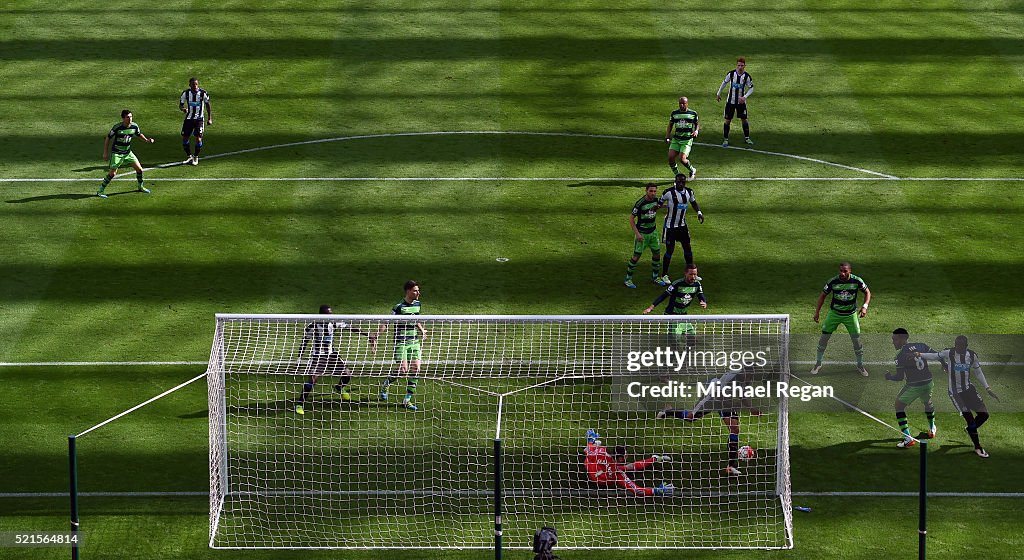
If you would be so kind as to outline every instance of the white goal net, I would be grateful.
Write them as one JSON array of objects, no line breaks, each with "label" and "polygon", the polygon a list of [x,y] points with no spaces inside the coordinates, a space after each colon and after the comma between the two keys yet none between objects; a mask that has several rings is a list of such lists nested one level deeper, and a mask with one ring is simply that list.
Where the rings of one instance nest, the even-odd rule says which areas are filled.
[{"label": "white goal net", "polygon": [[789,473],[787,399],[777,388],[788,382],[788,316],[421,316],[414,320],[393,316],[219,314],[208,370],[210,427],[210,547],[220,548],[493,548],[498,540],[506,548],[531,548],[533,532],[546,524],[559,530],[559,548],[791,548],[793,543]]}]

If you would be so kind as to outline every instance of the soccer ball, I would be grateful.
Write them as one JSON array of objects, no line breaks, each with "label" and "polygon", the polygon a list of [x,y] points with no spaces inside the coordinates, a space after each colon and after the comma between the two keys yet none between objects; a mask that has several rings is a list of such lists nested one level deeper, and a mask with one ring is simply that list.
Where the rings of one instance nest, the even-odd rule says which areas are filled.
[{"label": "soccer ball", "polygon": [[749,446],[743,446],[738,449],[738,457],[744,460],[748,460],[752,459],[756,457],[756,450]]}]

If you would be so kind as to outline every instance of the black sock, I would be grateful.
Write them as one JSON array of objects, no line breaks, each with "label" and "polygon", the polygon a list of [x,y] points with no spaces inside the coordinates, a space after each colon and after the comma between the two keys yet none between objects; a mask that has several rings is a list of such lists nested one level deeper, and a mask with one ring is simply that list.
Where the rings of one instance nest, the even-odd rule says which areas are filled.
[{"label": "black sock", "polygon": [[723,125],[724,136],[725,140],[728,140],[730,132],[730,125],[731,124],[727,123]]},{"label": "black sock", "polygon": [[203,143],[201,142],[196,142],[194,153],[197,158],[199,156]]},{"label": "black sock", "polygon": [[749,126],[748,122],[742,122],[742,126],[744,135],[745,138],[749,138],[750,134],[749,130]]},{"label": "black sock", "polygon": [[183,142],[182,146],[185,153],[187,157],[191,157],[192,154],[191,151],[189,142],[185,141],[187,142]]},{"label": "black sock", "polygon": [[989,419],[990,415],[986,412],[978,412],[976,416],[976,426],[979,428]]},{"label": "black sock", "polygon": [[138,184],[140,187],[144,184],[143,177],[143,172],[141,171],[136,171],[136,175]]}]

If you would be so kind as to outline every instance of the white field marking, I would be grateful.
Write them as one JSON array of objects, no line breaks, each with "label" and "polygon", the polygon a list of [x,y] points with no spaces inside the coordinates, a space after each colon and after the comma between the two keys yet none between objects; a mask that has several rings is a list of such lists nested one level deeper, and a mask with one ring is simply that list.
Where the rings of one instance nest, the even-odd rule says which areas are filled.
[{"label": "white field marking", "polygon": [[[388,138],[396,137],[478,135],[533,136],[608,139],[653,142],[663,143],[664,139],[611,135],[572,133],[511,131],[434,131],[428,132],[386,133],[378,134],[346,136],[279,144],[246,149],[207,156],[203,159],[210,159],[281,148],[305,145],[354,140]],[[803,156],[748,148],[724,148],[717,144],[695,142],[697,145],[722,149],[733,149],[762,154],[791,158],[859,172],[886,178],[895,178],[894,176],[870,170]],[[170,167],[184,164],[178,161],[160,165],[156,167]]]},{"label": "white field marking", "polygon": [[[666,181],[666,177],[177,177],[155,179],[160,183],[181,182],[429,182],[433,181],[464,182],[502,181],[507,182],[545,182],[584,181],[607,182],[651,182]],[[972,182],[1024,182],[1024,177],[1003,177],[997,178],[973,177],[851,177],[847,178],[833,177],[702,177],[694,181],[709,182]],[[95,178],[78,178],[0,178],[0,183],[41,183],[94,182]],[[135,181],[134,177],[119,175],[113,181]]]},{"label": "white field marking", "polygon": [[101,366],[165,366],[188,365],[207,365],[209,361],[140,361],[136,362],[128,361],[99,361],[95,362],[77,361],[68,361],[66,362],[0,362],[0,367],[75,367],[80,366],[84,367]]},{"label": "white field marking", "polygon": [[[110,497],[119,498],[158,497],[208,497],[210,493],[206,491],[156,492],[100,492],[79,492],[79,497]],[[793,491],[792,496],[797,497],[915,497],[919,496],[918,492],[851,491],[845,492],[803,492]],[[1024,493],[1018,492],[935,492],[929,491],[928,497],[981,498],[1024,498]],[[68,498],[68,492],[9,492],[0,494],[0,498]],[[460,494],[471,493],[482,495],[492,495],[492,490],[455,492]],[[386,492],[359,491],[352,493],[358,495],[378,495]],[[391,491],[398,495],[409,495],[408,491]]]},{"label": "white field marking", "polygon": [[[306,145],[355,140],[402,137],[430,136],[481,135],[534,136],[611,139],[662,143],[663,139],[614,135],[573,133],[507,131],[435,131],[427,132],[391,133],[345,136],[270,145],[204,156],[206,160],[275,149]],[[863,168],[798,155],[750,148],[726,147],[715,144],[695,142],[696,145],[790,158],[854,171],[887,179],[899,179],[895,176]],[[185,165],[184,161],[174,161],[146,168],[144,170],[161,169]],[[27,182],[33,179],[0,179],[0,182]],[[125,172],[114,177],[119,178],[130,177],[133,172]],[[95,178],[78,178],[73,180],[95,181]]]},{"label": "white field marking", "polygon": [[[1024,366],[1024,362],[1009,362],[987,361],[981,361],[979,365],[988,366]],[[855,365],[856,361],[823,361],[823,365]],[[864,364],[869,365],[883,365],[894,366],[894,362],[890,360],[891,361],[865,361]],[[813,360],[804,360],[802,361],[791,361],[790,364],[803,365],[811,365],[817,362]]]}]

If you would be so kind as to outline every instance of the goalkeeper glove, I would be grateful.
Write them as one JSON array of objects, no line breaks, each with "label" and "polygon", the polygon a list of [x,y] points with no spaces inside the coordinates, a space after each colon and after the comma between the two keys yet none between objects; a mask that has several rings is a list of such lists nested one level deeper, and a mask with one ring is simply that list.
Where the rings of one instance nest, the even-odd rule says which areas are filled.
[{"label": "goalkeeper glove", "polygon": [[600,445],[600,436],[596,431],[592,429],[588,429],[587,434],[586,432],[586,437],[589,443],[594,443],[592,444]]},{"label": "goalkeeper glove", "polygon": [[663,482],[653,489],[655,496],[672,496],[674,493],[674,486],[669,483]]},{"label": "goalkeeper glove", "polygon": [[669,455],[664,455],[654,454],[656,455],[652,455],[652,457],[655,461],[656,462],[672,462],[673,458]]}]

